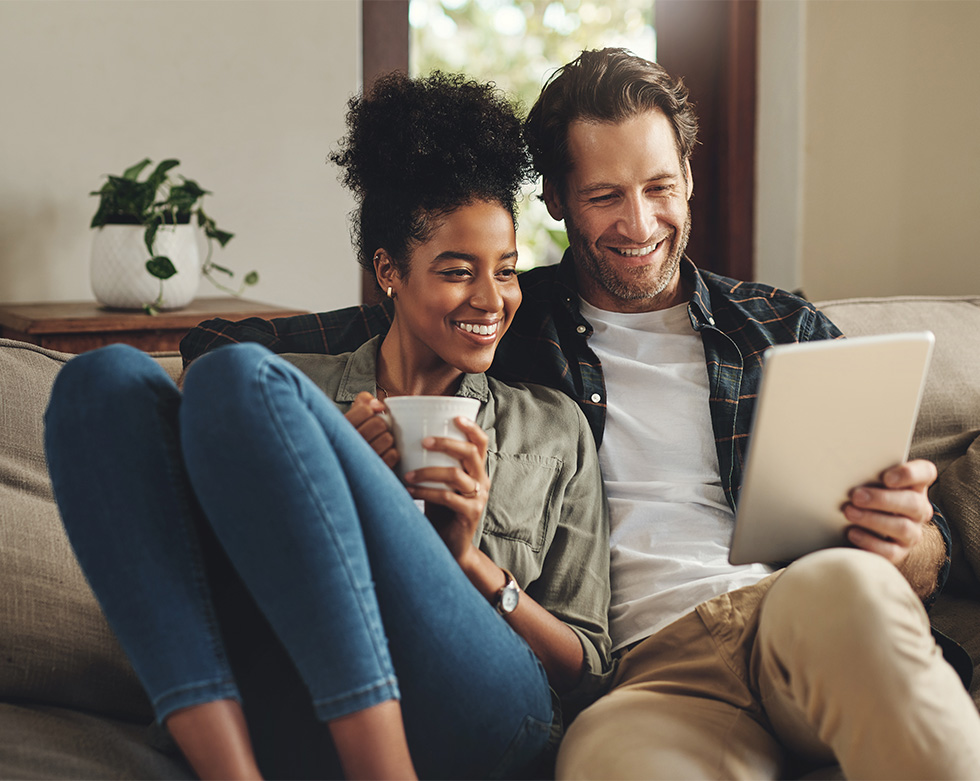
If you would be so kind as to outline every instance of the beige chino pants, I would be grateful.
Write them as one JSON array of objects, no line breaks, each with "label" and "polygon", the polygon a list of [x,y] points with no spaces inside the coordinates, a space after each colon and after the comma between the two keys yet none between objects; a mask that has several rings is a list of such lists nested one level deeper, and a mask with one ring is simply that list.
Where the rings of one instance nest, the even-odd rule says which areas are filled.
[{"label": "beige chino pants", "polygon": [[558,752],[557,779],[747,779],[782,778],[838,762],[847,778],[980,779],[980,713],[932,639],[927,613],[898,570],[880,556],[843,547],[811,554],[754,586],[717,597],[631,649],[622,659],[611,690],[574,720]]}]

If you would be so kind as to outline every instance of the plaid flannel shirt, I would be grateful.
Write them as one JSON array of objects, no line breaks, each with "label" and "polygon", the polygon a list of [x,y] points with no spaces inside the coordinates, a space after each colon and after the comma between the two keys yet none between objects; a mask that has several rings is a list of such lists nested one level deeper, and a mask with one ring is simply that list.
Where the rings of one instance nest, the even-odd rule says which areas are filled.
[{"label": "plaid flannel shirt", "polygon": [[[680,271],[693,294],[688,308],[692,326],[702,336],[709,380],[709,406],[722,482],[729,505],[735,511],[742,480],[743,466],[762,370],[762,353],[774,344],[842,338],[840,330],[810,302],[789,293],[758,283],[743,282],[698,269],[685,257]],[[600,361],[588,345],[593,326],[581,315],[573,262],[568,252],[558,265],[532,269],[519,275],[524,300],[498,349],[489,374],[505,382],[534,382],[559,389],[577,401],[587,418],[598,446],[602,441],[607,401]],[[254,318],[235,323],[218,319],[207,321],[190,331],[180,346],[185,365],[202,353],[222,344],[246,341],[259,342],[275,352],[309,352],[338,353],[352,351],[373,335],[387,333],[393,313],[390,300],[377,305],[350,307],[325,313],[294,316],[266,321]],[[951,539],[947,523],[936,507],[935,522],[946,544],[947,558],[939,577],[940,589],[948,576]]]}]

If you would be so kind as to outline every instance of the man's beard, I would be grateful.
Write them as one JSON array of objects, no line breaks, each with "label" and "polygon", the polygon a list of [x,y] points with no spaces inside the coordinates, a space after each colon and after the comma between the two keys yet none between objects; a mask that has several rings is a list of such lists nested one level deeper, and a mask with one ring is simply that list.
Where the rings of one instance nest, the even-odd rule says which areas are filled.
[{"label": "man's beard", "polygon": [[600,288],[612,297],[624,301],[640,301],[656,298],[667,288],[675,276],[687,246],[691,227],[691,215],[689,207],[685,221],[680,234],[674,229],[667,259],[651,278],[649,265],[632,269],[620,267],[606,260],[599,252],[596,246],[588,243],[566,212],[565,225],[570,247],[578,267]]}]

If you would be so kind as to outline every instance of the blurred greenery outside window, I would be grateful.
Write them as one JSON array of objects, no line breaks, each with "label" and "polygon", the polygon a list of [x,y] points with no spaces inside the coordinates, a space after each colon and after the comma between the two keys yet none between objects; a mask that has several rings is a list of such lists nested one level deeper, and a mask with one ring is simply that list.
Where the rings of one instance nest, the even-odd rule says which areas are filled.
[{"label": "blurred greenery outside window", "polygon": [[[460,72],[482,81],[491,81],[520,103],[525,114],[533,104],[545,82],[555,69],[575,58],[583,49],[623,47],[651,60],[656,59],[656,41],[653,23],[653,0],[433,0],[410,0],[409,13],[410,32],[409,57],[411,75],[421,75],[435,69],[456,73]],[[520,206],[518,236],[519,268],[557,263],[567,245],[563,224],[552,219],[540,198],[540,182],[525,190]]]}]

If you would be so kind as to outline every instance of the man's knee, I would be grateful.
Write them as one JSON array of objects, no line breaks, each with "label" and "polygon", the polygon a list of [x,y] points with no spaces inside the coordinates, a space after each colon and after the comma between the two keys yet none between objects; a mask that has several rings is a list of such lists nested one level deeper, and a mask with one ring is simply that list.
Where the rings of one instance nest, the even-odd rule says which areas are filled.
[{"label": "man's knee", "polygon": [[915,631],[928,634],[928,619],[921,603],[896,567],[881,556],[856,549],[833,548],[808,555],[789,566],[767,593],[761,608],[760,641],[775,642],[787,653],[801,653],[805,649],[817,656],[826,653],[847,656],[854,653],[864,656],[869,650],[867,642],[879,643],[892,629],[914,627]]}]

